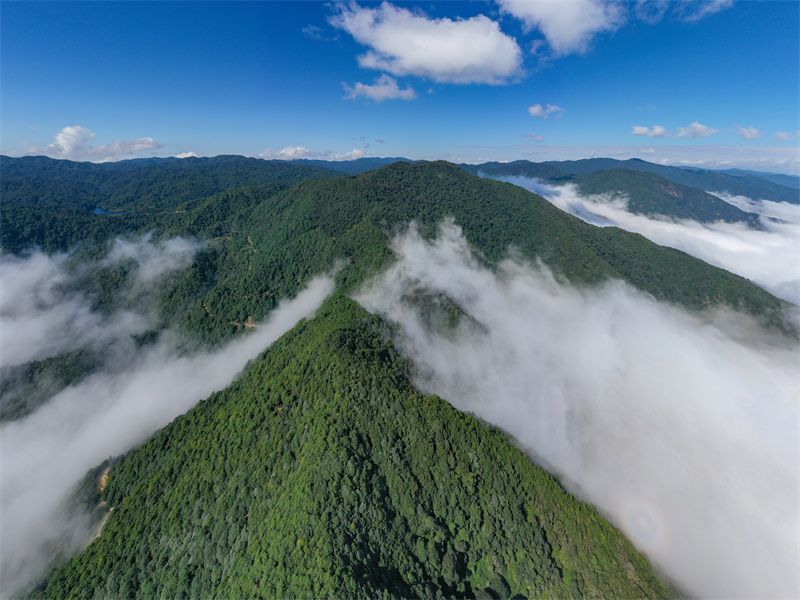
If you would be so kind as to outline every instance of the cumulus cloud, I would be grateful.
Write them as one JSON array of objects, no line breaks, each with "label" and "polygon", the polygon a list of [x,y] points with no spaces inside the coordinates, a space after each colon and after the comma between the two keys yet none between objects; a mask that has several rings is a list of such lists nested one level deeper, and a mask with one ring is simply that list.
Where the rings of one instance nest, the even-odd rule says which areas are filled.
[{"label": "cumulus cloud", "polygon": [[747,140],[751,140],[760,137],[760,132],[756,128],[748,126],[747,127],[739,126],[737,129],[737,133],[740,138]]},{"label": "cumulus cloud", "polygon": [[[697,316],[658,302],[620,282],[578,290],[557,280],[546,269],[509,260],[493,272],[473,256],[459,229],[451,225],[444,227],[438,240],[426,241],[413,229],[393,242],[398,262],[356,298],[369,310],[384,316],[397,326],[397,345],[416,363],[419,387],[507,431],[534,459],[556,473],[571,491],[595,504],[688,595],[703,597],[796,597],[800,592],[798,580],[798,426],[800,389],[796,342],[770,336],[745,315],[719,311]],[[418,302],[421,295],[456,304],[468,317],[455,326],[437,322],[429,309]]]},{"label": "cumulus cloud", "polygon": [[686,127],[679,128],[677,135],[679,137],[696,138],[712,136],[719,131],[696,121],[695,121]]},{"label": "cumulus cloud", "polygon": [[483,15],[466,19],[430,18],[422,12],[416,12],[384,2],[375,8],[362,7],[354,3],[340,7],[339,12],[330,18],[331,24],[347,32],[357,41],[371,49],[357,58],[362,68],[382,70],[397,76],[414,75],[440,82],[462,84],[473,83],[496,84],[505,82],[517,75],[520,69],[521,51],[515,39],[503,33],[496,22]]},{"label": "cumulus cloud", "polygon": [[547,119],[552,115],[560,116],[566,110],[556,104],[549,104],[543,105],[537,103],[528,107],[529,114],[533,117],[543,119]]},{"label": "cumulus cloud", "polygon": [[634,135],[650,137],[663,137],[667,135],[667,130],[663,126],[659,125],[654,125],[651,127],[637,125],[632,127],[631,133]]},{"label": "cumulus cloud", "polygon": [[678,249],[709,263],[750,279],[771,293],[793,303],[800,304],[800,271],[797,266],[800,253],[800,207],[786,203],[759,201],[712,192],[721,198],[750,212],[762,215],[763,230],[756,230],[743,223],[701,223],[689,220],[679,221],[631,213],[627,209],[627,199],[622,195],[581,195],[575,185],[553,186],[525,177],[505,177],[499,178],[537,193],[558,207],[592,224],[603,226],[613,225],[643,235],[658,244]]},{"label": "cumulus cloud", "polygon": [[[100,348],[116,341],[147,330],[152,324],[146,315],[129,311],[120,311],[112,315],[104,315],[93,310],[91,300],[75,287],[76,281],[85,275],[80,267],[70,269],[68,254],[48,256],[38,250],[24,256],[0,255],[0,367],[8,367],[46,358],[85,346]],[[149,236],[133,240],[116,240],[109,253],[100,264],[104,267],[131,259],[135,264],[131,289],[136,289],[140,297],[166,276],[187,267],[200,247],[198,242],[181,238],[153,242]]]},{"label": "cumulus cloud", "polygon": [[393,99],[412,100],[417,97],[413,88],[409,86],[405,88],[400,88],[395,79],[387,75],[383,74],[372,84],[365,84],[357,81],[354,85],[343,84],[346,94],[345,99],[355,99],[359,97],[363,97],[378,102]]},{"label": "cumulus cloud", "polygon": [[191,151],[186,151],[188,152],[183,152],[176,155],[175,154],[175,158],[181,158],[179,159],[188,158],[194,158],[198,157],[198,153]]},{"label": "cumulus cloud", "polygon": [[[85,514],[68,512],[68,497],[85,473],[108,457],[126,452],[214,391],[227,387],[245,365],[301,319],[311,317],[333,287],[332,276],[316,277],[293,300],[281,303],[265,322],[215,351],[187,354],[180,352],[181,343],[177,336],[165,332],[155,344],[119,357],[79,383],[63,390],[27,417],[0,426],[0,484],[0,528],[2,532],[3,551],[0,560],[0,595],[5,597],[17,591],[41,574],[58,552],[69,554],[80,549],[88,541],[90,521]],[[99,327],[93,326],[89,334],[103,334]]]},{"label": "cumulus cloud", "polygon": [[594,36],[602,32],[615,30],[625,21],[624,4],[602,0],[545,0],[541,1],[521,0],[497,0],[501,10],[521,20],[528,29],[537,28],[542,32],[555,55],[564,55],[577,52],[585,52]]},{"label": "cumulus cloud", "polygon": [[52,157],[80,161],[103,162],[131,158],[145,152],[161,148],[162,144],[150,137],[145,137],[134,140],[121,140],[98,146],[93,146],[89,143],[95,136],[91,129],[78,125],[64,127],[55,137],[52,143],[41,149],[35,149],[29,154],[41,154]]}]

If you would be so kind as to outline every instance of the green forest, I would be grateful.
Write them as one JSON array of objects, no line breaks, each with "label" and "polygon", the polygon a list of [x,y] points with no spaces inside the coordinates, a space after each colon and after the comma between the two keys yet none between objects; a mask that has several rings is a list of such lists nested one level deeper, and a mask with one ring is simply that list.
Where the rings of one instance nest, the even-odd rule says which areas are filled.
[{"label": "green forest", "polygon": [[[109,511],[101,535],[78,555],[54,567],[29,594],[33,598],[183,597],[419,597],[423,598],[660,597],[676,595],[627,540],[594,509],[575,498],[496,429],[413,387],[413,370],[394,348],[389,327],[348,297],[393,260],[389,239],[415,221],[428,237],[445,218],[453,218],[485,265],[493,266],[513,252],[548,266],[562,280],[584,286],[618,278],[654,297],[696,311],[723,304],[753,314],[770,327],[794,332],[781,314],[785,304],[743,278],[619,229],[590,226],[520,187],[482,178],[448,162],[396,163],[359,175],[337,173],[315,165],[240,158],[131,161],[102,166],[43,158],[0,159],[0,243],[4,252],[21,254],[36,247],[97,265],[80,283],[98,311],[119,310],[135,265],[104,266],[99,262],[113,239],[151,234],[155,240],[181,236],[202,241],[203,247],[189,267],[167,282],[156,297],[158,322],[151,335],[171,328],[197,347],[214,347],[243,330],[247,319],[263,320],[282,298],[294,296],[310,279],[342,259],[336,290],[313,320],[302,322],[254,361],[236,383],[205,400],[123,457],[110,457],[107,485],[91,500]],[[31,411],[57,390],[90,374],[98,362],[92,353],[79,350],[3,372],[0,418],[10,421]],[[32,384],[45,373],[52,387],[37,392]],[[87,481],[89,489],[96,487],[97,469]]]}]

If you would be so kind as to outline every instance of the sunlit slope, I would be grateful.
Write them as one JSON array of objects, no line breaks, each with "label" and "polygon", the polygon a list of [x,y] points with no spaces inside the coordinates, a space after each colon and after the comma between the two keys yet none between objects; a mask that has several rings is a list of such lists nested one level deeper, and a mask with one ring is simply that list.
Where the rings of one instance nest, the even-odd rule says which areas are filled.
[{"label": "sunlit slope", "polygon": [[746,212],[703,190],[673,182],[652,173],[629,171],[622,169],[610,169],[590,174],[578,176],[575,180],[582,194],[620,194],[626,197],[628,210],[637,214],[665,216],[676,219],[687,219],[702,222],[743,222],[754,227],[760,227],[758,215]]},{"label": "sunlit slope", "polygon": [[573,283],[599,282],[610,277],[621,278],[660,299],[697,309],[720,303],[776,319],[782,304],[768,293],[744,279],[672,249],[660,247],[641,236],[613,228],[596,228],[558,209],[540,197],[515,186],[473,176],[446,162],[418,164],[397,163],[359,176],[317,181],[304,181],[259,205],[253,212],[247,242],[240,241],[237,267],[226,269],[217,287],[209,292],[209,304],[222,307],[231,289],[246,290],[244,304],[260,317],[258,302],[268,294],[286,295],[312,273],[320,271],[338,257],[351,261],[345,272],[345,282],[353,285],[386,264],[391,257],[386,245],[389,236],[412,221],[420,223],[424,232],[432,233],[440,221],[451,216],[463,229],[468,241],[491,263],[507,257],[511,248],[531,260],[540,260]]},{"label": "sunlit slope", "polygon": [[404,597],[578,597],[663,597],[671,593],[629,543],[591,507],[577,501],[497,431],[435,397],[419,394],[409,382],[408,365],[394,350],[384,325],[344,296],[334,296],[313,320],[299,325],[251,365],[241,379],[174,422],[112,467],[103,498],[113,510],[99,538],[83,553],[50,575],[42,592],[45,597],[315,597],[376,597],[385,594]]}]

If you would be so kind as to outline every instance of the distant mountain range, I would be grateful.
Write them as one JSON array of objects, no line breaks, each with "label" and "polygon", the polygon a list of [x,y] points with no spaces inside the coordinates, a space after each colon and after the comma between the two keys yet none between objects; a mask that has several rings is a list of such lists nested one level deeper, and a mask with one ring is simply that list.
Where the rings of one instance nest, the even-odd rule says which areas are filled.
[{"label": "distant mountain range", "polygon": [[[537,163],[528,161],[498,162],[459,165],[469,172],[495,178],[512,177],[529,177],[553,184],[576,183],[583,194],[617,193],[625,195],[629,202],[629,209],[635,213],[709,222],[720,220],[730,222],[741,221],[758,228],[758,216],[741,210],[711,194],[717,192],[746,196],[754,200],[766,200],[796,204],[800,203],[800,177],[796,176],[735,169],[715,170],[660,165],[637,159],[620,160],[607,158],[597,158],[572,161],[550,161]],[[396,162],[415,162],[401,157],[373,157],[347,161],[301,160],[296,163],[353,174],[358,174]]]}]

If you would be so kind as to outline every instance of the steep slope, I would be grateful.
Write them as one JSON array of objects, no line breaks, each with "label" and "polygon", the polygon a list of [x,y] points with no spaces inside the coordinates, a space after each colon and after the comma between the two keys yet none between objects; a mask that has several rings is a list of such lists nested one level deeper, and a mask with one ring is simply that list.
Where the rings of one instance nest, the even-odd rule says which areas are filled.
[{"label": "steep slope", "polygon": [[620,169],[609,169],[586,175],[577,176],[575,180],[582,194],[623,193],[628,199],[628,209],[632,212],[639,214],[664,216],[677,219],[688,219],[704,222],[724,221],[729,222],[744,222],[754,227],[759,227],[759,215],[748,213],[713,195],[699,189],[672,182],[657,175]]},{"label": "steep slope", "polygon": [[52,573],[38,595],[55,598],[88,597],[330,597],[369,598],[388,595],[400,597],[661,597],[671,594],[631,545],[592,508],[577,501],[498,432],[433,396],[420,395],[410,384],[407,363],[394,351],[383,324],[341,295],[327,301],[315,319],[300,325],[253,363],[238,382],[198,405],[112,467],[102,497],[113,509],[99,538],[64,567]]},{"label": "steep slope", "polygon": [[752,174],[733,175],[722,171],[707,170],[660,165],[637,159],[619,160],[608,158],[595,158],[570,161],[550,161],[538,163],[523,160],[506,163],[489,163],[461,166],[474,173],[483,173],[490,176],[511,175],[531,177],[547,180],[554,183],[568,181],[579,175],[589,175],[609,169],[620,169],[655,174],[674,183],[697,188],[704,191],[726,192],[735,195],[743,195],[757,200],[764,199],[781,202],[800,203],[800,194],[798,190]]}]

